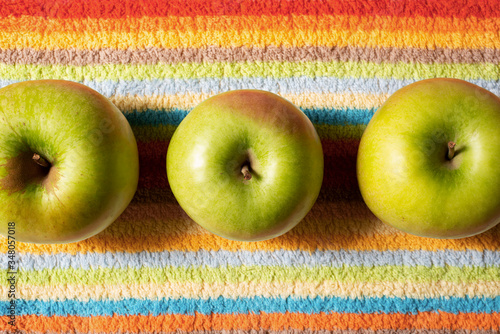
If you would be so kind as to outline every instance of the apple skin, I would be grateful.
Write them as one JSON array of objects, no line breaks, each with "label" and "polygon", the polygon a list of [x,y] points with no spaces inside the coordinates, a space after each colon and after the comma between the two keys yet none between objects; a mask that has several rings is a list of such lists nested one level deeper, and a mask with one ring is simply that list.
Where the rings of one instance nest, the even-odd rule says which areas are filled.
[{"label": "apple skin", "polygon": [[[298,224],[309,211],[318,197],[323,177],[323,156],[321,142],[312,123],[305,114],[288,101],[272,93],[256,90],[235,90],[211,97],[194,108],[185,118],[176,130],[169,145],[167,156],[167,175],[173,193],[182,208],[197,223],[212,233],[228,239],[242,241],[259,241],[273,238],[285,233]],[[252,179],[245,180],[241,170],[244,165],[249,165]]]},{"label": "apple skin", "polygon": [[[79,241],[97,234],[113,222],[129,204],[137,188],[139,169],[137,144],[129,124],[121,112],[107,99],[95,91],[81,84],[60,80],[36,80],[13,84],[0,89],[0,234],[8,236],[7,222],[15,222],[14,238],[18,241],[33,243],[66,243]],[[35,152],[50,163],[50,168],[40,166],[32,160]]]},{"label": "apple skin", "polygon": [[[500,222],[500,98],[482,88],[462,80],[439,78],[419,81],[397,91],[379,108],[369,123],[361,139],[357,160],[357,176],[361,193],[369,209],[382,221],[405,232],[419,236],[438,238],[463,238],[484,232]],[[447,159],[449,141],[456,143],[455,154],[451,160]]]}]

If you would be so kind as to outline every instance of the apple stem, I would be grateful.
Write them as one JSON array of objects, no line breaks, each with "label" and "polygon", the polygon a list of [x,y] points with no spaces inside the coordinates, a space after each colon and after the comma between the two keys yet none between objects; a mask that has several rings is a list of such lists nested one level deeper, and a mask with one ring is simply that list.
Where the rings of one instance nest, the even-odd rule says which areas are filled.
[{"label": "apple stem", "polygon": [[34,154],[32,158],[37,164],[43,167],[50,167],[50,163],[48,162],[42,157],[39,154],[35,153]]},{"label": "apple stem", "polygon": [[455,148],[456,144],[457,143],[449,141],[451,142],[448,142],[448,151],[447,156],[448,160],[452,160],[455,154]]},{"label": "apple stem", "polygon": [[252,178],[252,174],[250,172],[248,165],[244,165],[241,170],[242,175],[243,173],[244,180],[250,180]]}]

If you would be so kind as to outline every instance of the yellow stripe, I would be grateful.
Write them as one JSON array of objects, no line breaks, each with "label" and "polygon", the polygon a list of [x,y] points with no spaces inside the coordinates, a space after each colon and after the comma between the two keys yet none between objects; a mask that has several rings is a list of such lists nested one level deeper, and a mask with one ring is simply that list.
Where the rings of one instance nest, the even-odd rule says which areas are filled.
[{"label": "yellow stripe", "polygon": [[[305,108],[353,108],[368,109],[377,108],[384,103],[390,94],[351,93],[304,93],[302,94],[279,94],[281,96],[297,106]],[[125,111],[163,110],[168,109],[190,109],[215,94],[191,93],[186,94],[164,95],[129,95],[125,96],[121,95],[114,95],[109,98],[120,110]]]},{"label": "yellow stripe", "polygon": [[297,31],[293,30],[282,31],[278,30],[268,30],[264,31],[254,30],[188,31],[184,32],[172,31],[160,31],[108,32],[104,31],[88,32],[56,32],[48,34],[36,32],[0,32],[0,48],[6,49],[19,48],[50,49],[64,49],[71,48],[88,49],[111,48],[121,49],[154,47],[171,48],[189,47],[193,48],[209,46],[227,47],[252,46],[263,47],[270,45],[288,47],[320,46],[337,47],[355,46],[364,47],[394,47],[403,48],[407,47],[428,48],[500,48],[499,32],[494,33],[488,32],[482,33],[466,32],[438,33],[440,32],[402,31],[394,32],[377,29],[367,31],[359,30],[355,31],[347,30],[318,30],[310,29]]},{"label": "yellow stripe", "polygon": [[163,64],[163,63],[136,65],[112,64],[76,66],[52,65],[15,64],[6,64],[0,63],[0,76],[5,80],[61,79],[76,81],[82,81],[86,78],[94,80],[112,80],[116,81],[137,80],[166,79],[177,78],[181,79],[210,78],[247,78],[266,77],[281,78],[329,76],[339,78],[366,78],[421,79],[437,77],[448,77],[467,80],[478,78],[485,80],[496,80],[500,79],[500,73],[497,65],[489,63],[459,64],[438,64],[406,63],[402,62],[394,63],[377,63],[362,61],[311,61],[303,62],[279,61],[233,62]]},{"label": "yellow stripe", "polygon": [[[161,284],[142,284],[138,283],[126,284],[117,284],[87,285],[79,284],[55,285],[50,287],[34,285],[16,285],[16,298],[47,301],[54,300],[77,300],[81,301],[98,300],[120,300],[124,298],[150,299],[165,298],[182,298],[203,299],[223,297],[228,298],[248,298],[259,296],[267,298],[308,297],[334,297],[351,298],[374,297],[408,298],[479,297],[494,298],[500,296],[500,281],[489,281],[468,283],[437,281],[420,283],[391,281],[385,282],[341,282],[330,280],[319,283],[315,282],[256,282],[222,283],[172,282]],[[0,301],[7,301],[9,287],[0,285]]]}]

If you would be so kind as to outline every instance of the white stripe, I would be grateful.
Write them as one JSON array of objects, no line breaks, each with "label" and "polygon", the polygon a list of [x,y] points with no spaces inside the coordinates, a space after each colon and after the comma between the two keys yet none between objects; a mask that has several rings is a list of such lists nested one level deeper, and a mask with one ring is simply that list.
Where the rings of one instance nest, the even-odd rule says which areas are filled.
[{"label": "white stripe", "polygon": [[[336,267],[349,266],[382,266],[386,265],[438,267],[451,266],[461,267],[466,266],[476,266],[480,267],[495,266],[500,267],[500,251],[478,251],[470,250],[464,251],[450,250],[428,251],[421,250],[415,251],[404,250],[390,251],[357,251],[353,250],[325,251],[317,251],[311,252],[294,250],[260,251],[238,251],[234,252],[225,250],[213,251],[201,250],[194,252],[174,251],[152,252],[144,251],[135,253],[121,252],[92,253],[94,252],[70,254],[65,253],[36,255],[30,253],[18,254],[18,267],[23,270],[63,269],[74,268],[90,269],[105,268],[131,268],[149,267],[154,268],[171,266],[175,267],[192,266],[200,267],[241,266],[305,266],[309,267],[322,266]],[[1,255],[0,270],[6,270],[8,257]]]},{"label": "white stripe", "polygon": [[[368,78],[303,77],[279,78],[212,78],[190,79],[163,79],[141,80],[121,80],[117,81],[107,80],[102,81],[90,80],[83,80],[82,83],[98,91],[107,97],[115,95],[170,95],[182,93],[196,93],[215,94],[231,90],[242,89],[260,89],[279,94],[322,93],[338,93],[342,92],[355,93],[376,93],[391,94],[402,87],[419,80],[415,79],[408,79],[404,80],[396,79]],[[473,79],[468,81],[484,88],[500,96],[500,80],[493,80]],[[18,82],[18,80],[0,80],[0,88],[12,83]]]}]

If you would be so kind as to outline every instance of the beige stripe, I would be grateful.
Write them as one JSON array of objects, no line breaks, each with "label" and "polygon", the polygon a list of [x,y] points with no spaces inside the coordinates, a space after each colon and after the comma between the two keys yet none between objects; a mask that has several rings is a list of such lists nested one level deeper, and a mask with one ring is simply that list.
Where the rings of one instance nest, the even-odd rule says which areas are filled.
[{"label": "beige stripe", "polygon": [[[17,285],[16,290],[16,297],[28,300],[59,300],[72,299],[84,301],[105,299],[110,300],[119,300],[125,298],[151,299],[162,298],[187,298],[204,299],[221,297],[228,298],[240,297],[245,298],[260,296],[268,298],[275,297],[311,297],[334,297],[352,298],[367,297],[428,298],[451,297],[487,297],[492,298],[500,295],[500,282],[457,283],[441,281],[426,283],[381,282],[372,283],[366,282],[360,283],[329,281],[324,281],[320,283],[306,282],[270,282],[215,283],[211,284],[190,282],[181,283],[175,282],[164,284],[139,284],[101,285],[58,285],[49,287],[32,285]],[[0,289],[1,300],[7,300],[8,288],[3,285]]]},{"label": "beige stripe", "polygon": [[[346,107],[367,109],[376,108],[382,105],[389,96],[389,94],[349,93],[304,93],[302,94],[281,94],[282,97],[299,107],[308,108],[346,108]],[[151,95],[147,96],[133,95],[114,95],[109,98],[121,111],[143,111],[148,109],[153,110],[162,110],[175,108],[184,109],[191,109],[206,99],[215,94],[209,94],[185,93],[187,94],[163,95]]]},{"label": "beige stripe", "polygon": [[[403,233],[383,223],[372,214],[363,202],[357,201],[336,201],[318,200],[309,213],[290,233],[322,235],[330,233],[352,237],[375,237],[385,235],[398,235]],[[157,203],[132,201],[127,208],[118,219],[106,229],[100,233],[100,237],[115,237],[119,235],[123,237],[140,237],[147,239],[153,232],[155,236],[195,235],[209,235],[209,232],[192,221],[178,205],[163,202]],[[334,224],[324,223],[331,221],[338,222]]]},{"label": "beige stripe", "polygon": [[448,49],[440,48],[432,49],[381,47],[380,48],[347,46],[343,47],[310,46],[300,47],[278,47],[274,46],[260,47],[235,47],[225,48],[211,46],[200,48],[166,48],[147,47],[143,49],[114,49],[106,48],[94,50],[68,49],[44,50],[37,50],[32,48],[12,49],[0,49],[0,62],[8,64],[40,64],[47,65],[51,64],[72,65],[103,64],[142,64],[192,62],[211,62],[272,61],[363,61],[378,63],[385,62],[412,62],[429,64],[434,63],[479,63],[483,62],[500,64],[500,49]]}]

